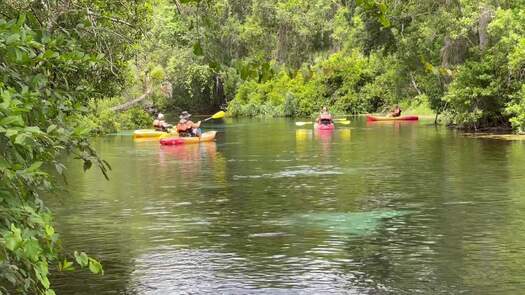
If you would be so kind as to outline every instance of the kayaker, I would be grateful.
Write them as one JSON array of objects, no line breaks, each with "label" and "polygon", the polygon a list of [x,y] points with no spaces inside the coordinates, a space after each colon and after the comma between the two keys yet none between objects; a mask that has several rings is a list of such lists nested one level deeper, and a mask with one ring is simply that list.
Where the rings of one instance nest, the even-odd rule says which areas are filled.
[{"label": "kayaker", "polygon": [[200,129],[201,121],[199,121],[195,123],[190,120],[191,114],[190,114],[186,111],[185,111],[179,116],[180,120],[176,127],[179,134],[179,136],[184,137],[196,136],[200,137],[202,133]]},{"label": "kayaker", "polygon": [[331,115],[328,111],[327,107],[323,106],[319,116],[317,117],[316,122],[317,124],[328,125],[332,123],[333,121],[333,119]]},{"label": "kayaker", "polygon": [[168,124],[164,121],[164,115],[161,113],[159,113],[157,117],[158,118],[154,120],[153,125],[155,130],[158,131],[163,131],[165,132],[169,129],[173,127],[172,125]]},{"label": "kayaker", "polygon": [[400,109],[399,105],[395,105],[393,109],[391,111],[389,115],[392,117],[400,117],[401,115],[402,110]]}]

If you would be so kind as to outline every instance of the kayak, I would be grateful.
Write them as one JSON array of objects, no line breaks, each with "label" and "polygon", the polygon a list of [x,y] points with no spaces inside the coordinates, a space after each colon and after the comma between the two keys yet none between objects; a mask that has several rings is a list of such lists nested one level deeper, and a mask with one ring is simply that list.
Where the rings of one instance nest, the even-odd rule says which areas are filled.
[{"label": "kayak", "polygon": [[382,116],[377,116],[367,115],[367,120],[370,121],[415,121],[419,119],[418,116],[409,115],[409,116],[392,117]]},{"label": "kayak", "polygon": [[135,130],[133,134],[133,137],[136,138],[158,138],[165,134],[175,135],[178,133],[175,131],[173,131],[169,133],[167,132],[159,131],[152,129],[141,129],[139,130]]},{"label": "kayak", "polygon": [[161,138],[160,140],[160,144],[163,145],[170,145],[189,144],[193,144],[203,142],[210,142],[215,140],[215,138],[217,131],[210,131],[204,133],[199,137],[171,137]]},{"label": "kayak", "polygon": [[324,124],[319,124],[315,123],[314,126],[315,129],[318,130],[333,130],[335,129],[335,125],[332,123],[326,125]]}]

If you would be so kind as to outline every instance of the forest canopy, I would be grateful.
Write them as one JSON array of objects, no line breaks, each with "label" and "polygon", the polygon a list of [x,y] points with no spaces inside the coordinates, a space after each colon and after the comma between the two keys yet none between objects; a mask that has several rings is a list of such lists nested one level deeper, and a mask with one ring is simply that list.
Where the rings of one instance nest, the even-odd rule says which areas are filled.
[{"label": "forest canopy", "polygon": [[165,1],[158,2],[153,11],[153,20],[136,67],[143,73],[162,72],[162,76],[174,86],[171,98],[162,100],[163,107],[201,111],[225,107],[235,116],[310,116],[325,104],[337,112],[350,113],[378,112],[398,103],[408,107],[422,105],[436,113],[443,113],[448,122],[461,127],[471,128],[512,126],[520,131],[525,125],[522,78],[524,39],[523,29],[524,1],[388,1],[276,0],[248,1],[228,0],[206,1]]}]

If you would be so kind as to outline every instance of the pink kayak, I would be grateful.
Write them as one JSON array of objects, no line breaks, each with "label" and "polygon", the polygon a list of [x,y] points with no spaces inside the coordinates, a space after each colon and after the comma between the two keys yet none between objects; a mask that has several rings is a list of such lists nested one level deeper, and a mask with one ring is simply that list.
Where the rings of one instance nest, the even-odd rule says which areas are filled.
[{"label": "pink kayak", "polygon": [[314,128],[317,130],[333,130],[335,129],[335,125],[333,123],[327,124],[316,124],[318,123],[314,124]]}]

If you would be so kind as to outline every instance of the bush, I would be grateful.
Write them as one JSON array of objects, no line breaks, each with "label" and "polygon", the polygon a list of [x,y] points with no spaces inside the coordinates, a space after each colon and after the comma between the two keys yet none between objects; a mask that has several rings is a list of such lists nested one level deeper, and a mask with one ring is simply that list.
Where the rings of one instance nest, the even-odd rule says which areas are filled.
[{"label": "bush", "polygon": [[140,106],[133,107],[123,112],[113,112],[110,108],[123,102],[123,98],[114,98],[95,102],[94,100],[90,104],[90,108],[93,110],[88,115],[83,117],[82,119],[85,125],[89,127],[92,133],[97,134],[105,134],[115,132],[122,130],[130,130],[134,129],[147,128],[151,126],[153,119],[154,118]]}]

